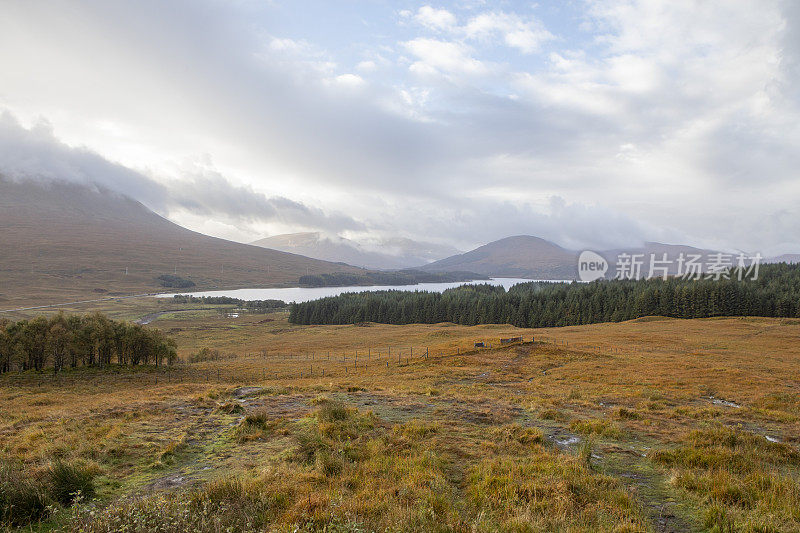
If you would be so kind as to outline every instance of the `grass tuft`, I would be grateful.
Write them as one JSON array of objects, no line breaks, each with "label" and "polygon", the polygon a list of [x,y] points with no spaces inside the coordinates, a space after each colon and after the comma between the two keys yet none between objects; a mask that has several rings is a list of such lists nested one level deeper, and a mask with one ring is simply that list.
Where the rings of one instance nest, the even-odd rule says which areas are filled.
[{"label": "grass tuft", "polygon": [[95,496],[94,473],[89,468],[79,465],[57,461],[50,466],[47,473],[50,489],[51,497],[56,501],[65,506],[69,506],[78,498],[89,500]]},{"label": "grass tuft", "polygon": [[0,462],[0,525],[4,524],[16,527],[21,527],[36,522],[44,518],[52,501],[46,489],[19,466],[4,462]]},{"label": "grass tuft", "polygon": [[579,420],[573,420],[570,424],[570,429],[575,432],[588,436],[593,435],[612,438],[618,438],[622,435],[619,427],[611,421],[604,419],[581,419]]}]

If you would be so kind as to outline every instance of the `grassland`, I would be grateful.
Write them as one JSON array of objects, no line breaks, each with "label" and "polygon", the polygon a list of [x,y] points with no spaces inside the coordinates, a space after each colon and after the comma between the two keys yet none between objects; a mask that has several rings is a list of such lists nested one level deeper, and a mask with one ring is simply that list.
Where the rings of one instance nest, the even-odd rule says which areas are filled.
[{"label": "grassland", "polygon": [[[152,530],[179,531],[269,530],[284,531],[800,531],[800,321],[773,319],[674,320],[655,317],[620,323],[530,331],[506,326],[409,325],[294,326],[281,314],[228,317],[213,309],[164,314],[151,324],[175,336],[184,359],[204,348],[220,351],[222,358],[164,369],[81,371],[58,376],[27,374],[0,376],[0,452],[5,461],[31,479],[53,479],[53,465],[64,464],[94,476],[95,498],[57,509],[37,528],[76,531]],[[150,300],[140,314],[178,307]],[[526,342],[500,348],[499,338],[519,335]],[[132,319],[137,311],[135,301],[116,312]],[[479,339],[492,347],[474,348]]]}]

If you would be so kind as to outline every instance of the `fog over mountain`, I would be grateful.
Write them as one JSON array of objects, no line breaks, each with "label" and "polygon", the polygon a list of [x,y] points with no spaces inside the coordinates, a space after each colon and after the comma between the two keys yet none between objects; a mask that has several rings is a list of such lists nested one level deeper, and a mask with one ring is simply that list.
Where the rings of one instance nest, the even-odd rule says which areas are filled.
[{"label": "fog over mountain", "polygon": [[296,286],[301,275],[340,272],[360,273],[356,268],[210,237],[179,226],[159,216],[134,199],[102,187],[63,181],[32,180],[14,181],[0,177],[0,309],[12,309],[40,303],[168,291],[172,287],[161,282],[161,276],[172,275],[190,283],[182,290],[263,286]]},{"label": "fog over mountain", "polygon": [[46,176],[99,183],[133,197],[173,221],[207,234],[248,242],[270,235],[313,231],[366,243],[401,238],[467,250],[510,235],[536,235],[569,249],[612,249],[656,240],[713,249],[760,251],[769,257],[800,250],[800,182],[795,177],[800,161],[800,6],[788,0],[683,2],[611,0],[607,2],[418,2],[384,3],[163,1],[117,2],[32,2],[13,0],[4,3],[0,27],[0,172],[13,177]]},{"label": "fog over mountain", "polygon": [[457,249],[447,246],[396,238],[372,243],[362,243],[336,236],[328,236],[316,231],[272,236],[254,241],[253,245],[294,253],[318,259],[340,262],[371,269],[399,269],[418,266],[458,253]]}]

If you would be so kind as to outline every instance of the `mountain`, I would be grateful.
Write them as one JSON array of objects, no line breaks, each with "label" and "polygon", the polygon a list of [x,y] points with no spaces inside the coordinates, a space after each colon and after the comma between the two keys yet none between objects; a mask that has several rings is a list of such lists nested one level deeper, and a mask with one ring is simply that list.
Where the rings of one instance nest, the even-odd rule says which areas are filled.
[{"label": "mountain", "polygon": [[[642,277],[648,277],[652,255],[654,263],[654,277],[663,276],[663,271],[658,268],[665,255],[668,263],[660,265],[667,268],[667,275],[676,275],[680,272],[678,260],[681,254],[686,262],[694,257],[699,256],[695,261],[699,264],[702,272],[708,271],[707,265],[714,262],[713,254],[721,253],[713,250],[702,249],[684,245],[676,245],[653,242],[646,242],[643,246],[632,248],[622,248],[598,252],[609,262],[609,271],[606,277],[614,277],[617,273],[617,265],[620,255],[625,254],[642,256],[637,259],[642,262],[641,273]],[[735,266],[737,259],[735,254],[727,254]],[[688,267],[684,266],[682,273],[687,271]],[[629,268],[626,272],[630,272]]]},{"label": "mountain", "polygon": [[306,232],[277,235],[254,241],[253,245],[299,254],[327,261],[341,262],[366,268],[383,270],[407,268],[427,263],[459,252],[454,247],[414,241],[409,239],[398,238],[383,240],[371,246],[337,236],[333,237],[325,236],[318,232]]},{"label": "mountain", "polygon": [[784,254],[779,256],[768,258],[763,261],[766,263],[778,263],[783,262],[792,264],[795,263],[800,263],[800,254]]},{"label": "mountain", "polygon": [[498,240],[479,247],[469,252],[442,259],[421,267],[421,270],[434,271],[468,271],[495,277],[514,277],[536,279],[576,279],[577,253],[540,238],[526,235],[519,235]]},{"label": "mountain", "polygon": [[340,272],[362,272],[356,268],[211,237],[186,229],[159,216],[137,201],[105,189],[64,182],[13,181],[0,178],[0,310],[38,304],[58,303],[86,297],[164,291],[158,276],[171,275],[195,283],[197,289],[267,286],[296,286],[301,275]]},{"label": "mountain", "polygon": [[[484,245],[466,253],[446,258],[421,267],[422,270],[433,271],[469,271],[493,277],[515,277],[546,280],[563,279],[568,280],[577,279],[577,265],[580,252],[565,249],[553,243],[537,237],[521,235],[506,238]],[[637,261],[641,262],[640,277],[648,276],[651,256],[657,261],[662,259],[665,253],[670,264],[666,264],[668,275],[675,275],[678,271],[678,259],[682,253],[686,259],[692,256],[700,256],[699,261],[703,272],[708,270],[707,265],[713,262],[713,255],[719,252],[686,246],[647,242],[642,246],[601,251],[597,251],[608,263],[607,279],[617,275],[617,263],[621,254],[638,255]],[[653,270],[655,276],[662,275],[662,271],[657,268]],[[736,256],[731,254],[731,259],[735,264]]]}]

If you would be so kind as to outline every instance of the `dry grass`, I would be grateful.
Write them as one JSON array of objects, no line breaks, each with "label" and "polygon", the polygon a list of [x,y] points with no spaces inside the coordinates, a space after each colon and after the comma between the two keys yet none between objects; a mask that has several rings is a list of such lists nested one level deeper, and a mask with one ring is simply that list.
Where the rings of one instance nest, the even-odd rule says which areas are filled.
[{"label": "dry grass", "polygon": [[[464,531],[614,530],[627,531],[658,529],[694,530],[703,528],[790,531],[800,529],[797,510],[800,324],[765,319],[655,320],[536,331],[500,326],[291,326],[280,315],[231,318],[212,316],[158,320],[154,325],[175,334],[182,355],[207,347],[237,354],[236,359],[181,365],[168,375],[162,370],[79,372],[54,379],[35,375],[0,377],[0,455],[18,460],[21,468],[35,473],[57,460],[83,465],[96,474],[97,507],[83,503],[70,516],[56,512],[49,524],[79,531],[109,531],[124,523],[136,523],[139,531],[168,520],[174,531],[243,529]],[[518,334],[557,341],[474,351],[472,342]]]}]

